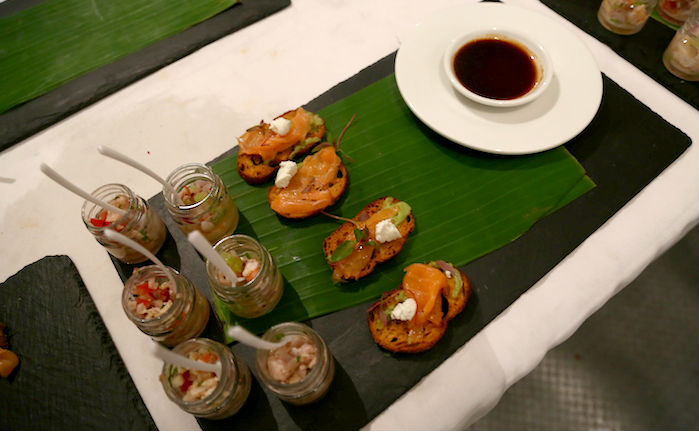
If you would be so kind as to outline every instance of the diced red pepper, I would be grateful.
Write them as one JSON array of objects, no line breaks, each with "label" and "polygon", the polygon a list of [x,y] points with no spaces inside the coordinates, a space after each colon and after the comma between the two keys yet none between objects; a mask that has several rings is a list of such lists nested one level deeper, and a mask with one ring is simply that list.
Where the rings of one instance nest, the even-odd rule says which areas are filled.
[{"label": "diced red pepper", "polygon": [[189,370],[185,370],[182,375],[182,377],[184,381],[182,385],[180,386],[180,390],[182,393],[186,393],[186,392],[193,382],[191,379]]},{"label": "diced red pepper", "polygon": [[111,224],[111,222],[106,221],[107,215],[108,214],[106,210],[102,210],[99,218],[91,218],[90,221],[93,226],[98,227],[103,227],[107,226]]},{"label": "diced red pepper", "polygon": [[146,298],[142,297],[136,297],[135,299],[138,304],[143,304],[146,308],[150,307],[151,303],[151,299]]},{"label": "diced red pepper", "polygon": [[144,297],[152,299],[154,290],[150,288],[148,282],[145,282],[135,287],[135,291],[139,296],[140,297]]}]

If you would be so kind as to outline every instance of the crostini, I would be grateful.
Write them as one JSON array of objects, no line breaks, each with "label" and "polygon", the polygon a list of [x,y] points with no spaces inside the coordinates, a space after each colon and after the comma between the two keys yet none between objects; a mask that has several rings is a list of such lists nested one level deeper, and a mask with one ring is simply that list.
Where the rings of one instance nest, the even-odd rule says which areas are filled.
[{"label": "crostini", "polygon": [[347,281],[356,280],[371,273],[377,264],[387,261],[399,253],[406,241],[409,234],[415,228],[415,220],[411,208],[407,203],[397,200],[392,197],[382,197],[371,202],[352,219],[347,220],[324,240],[323,247],[326,260],[333,270],[333,281]]},{"label": "crostini", "polygon": [[280,163],[309,152],[315,144],[320,142],[325,133],[325,124],[321,116],[298,107],[296,110],[289,111],[277,117],[269,124],[263,121],[248,130],[238,138],[239,150],[237,160],[237,167],[239,175],[249,184],[260,184],[268,181],[275,175]]},{"label": "crostini", "polygon": [[[399,353],[416,353],[430,349],[440,340],[446,331],[448,322],[464,310],[471,293],[470,281],[463,272],[449,263],[442,261],[437,261],[426,264],[416,263],[406,267],[403,280],[399,288],[384,294],[381,299],[373,304],[368,311],[368,323],[371,335],[377,344],[389,351]],[[445,305],[447,310],[442,310]]]}]

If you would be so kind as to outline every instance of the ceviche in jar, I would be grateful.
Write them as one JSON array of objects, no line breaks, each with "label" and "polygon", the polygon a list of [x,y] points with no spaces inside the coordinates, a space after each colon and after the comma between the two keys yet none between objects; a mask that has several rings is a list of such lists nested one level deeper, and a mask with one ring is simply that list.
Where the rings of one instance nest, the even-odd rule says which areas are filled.
[{"label": "ceviche in jar", "polygon": [[635,34],[641,30],[647,21],[656,5],[657,0],[602,0],[598,13],[598,20],[604,27],[613,32],[618,34],[625,35]]},{"label": "ceviche in jar", "polygon": [[300,323],[289,322],[279,324],[271,328],[263,335],[263,339],[273,342],[285,342],[282,346],[273,350],[257,350],[256,357],[256,364],[261,381],[282,400],[292,404],[299,405],[307,404],[318,400],[326,394],[333,380],[335,371],[334,359],[323,339],[312,328]]},{"label": "ceviche in jar", "polygon": [[162,246],[166,238],[167,233],[164,223],[147,202],[133,192],[126,186],[119,184],[108,184],[100,187],[91,194],[97,198],[119,209],[126,210],[123,214],[107,209],[88,201],[84,202],[82,208],[82,219],[87,229],[106,250],[117,259],[128,264],[136,264],[148,260],[146,256],[135,250],[119,243],[108,240],[104,234],[104,229],[111,229],[120,233],[140,244],[151,253],[156,254]]},{"label": "ceviche in jar", "polygon": [[659,0],[656,10],[661,17],[670,23],[676,25],[681,25],[688,20],[693,11],[699,10],[699,0]]},{"label": "ceviche in jar", "polygon": [[220,363],[221,368],[220,373],[200,370],[165,363],[160,376],[160,381],[167,396],[183,410],[198,417],[213,419],[221,419],[236,414],[248,398],[251,386],[251,375],[249,369],[228,347],[209,339],[200,338],[185,341],[175,347],[173,351],[192,360],[213,364]]},{"label": "ceviche in jar", "polygon": [[168,210],[178,227],[186,234],[196,230],[200,231],[208,241],[212,244],[234,232],[237,226],[239,218],[238,210],[220,178],[206,165],[193,163],[180,166],[171,173],[166,180],[169,186],[163,192]]},{"label": "ceviche in jar", "polygon": [[173,269],[168,268],[175,282],[175,286],[160,266],[152,265],[136,269],[130,278],[126,281],[122,295],[122,306],[128,318],[144,333],[150,336],[154,340],[169,346],[173,346],[183,341],[200,335],[208,323],[210,309],[208,301],[190,281]]},{"label": "ceviche in jar", "polygon": [[277,305],[283,293],[283,280],[280,272],[267,249],[253,238],[243,234],[236,234],[220,240],[214,247],[215,251],[220,254],[235,276],[235,280],[231,280],[213,264],[209,261],[206,266],[207,274],[211,288],[215,294],[235,315],[246,318],[256,318],[269,312]]},{"label": "ceviche in jar", "polygon": [[696,9],[677,32],[666,49],[663,55],[663,62],[665,66],[671,73],[680,78],[689,81],[699,81],[699,11]]}]

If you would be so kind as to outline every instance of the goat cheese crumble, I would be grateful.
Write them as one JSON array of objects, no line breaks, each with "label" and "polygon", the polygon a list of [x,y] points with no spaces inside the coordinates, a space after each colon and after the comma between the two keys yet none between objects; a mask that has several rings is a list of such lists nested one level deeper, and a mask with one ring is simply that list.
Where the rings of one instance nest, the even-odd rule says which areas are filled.
[{"label": "goat cheese crumble", "polygon": [[391,319],[405,321],[411,320],[414,316],[417,310],[417,303],[413,298],[409,298],[404,301],[396,305],[391,312]]},{"label": "goat cheese crumble", "polygon": [[274,132],[281,136],[285,135],[289,132],[292,122],[286,118],[280,117],[271,121],[270,125],[270,129]]},{"label": "goat cheese crumble", "polygon": [[288,186],[291,179],[298,171],[298,165],[293,161],[284,161],[280,163],[280,167],[277,173],[275,180],[275,186],[281,188],[285,188]]},{"label": "goat cheese crumble", "polygon": [[376,240],[380,243],[384,243],[392,241],[398,239],[402,237],[400,232],[390,219],[386,219],[379,222],[376,226]]}]

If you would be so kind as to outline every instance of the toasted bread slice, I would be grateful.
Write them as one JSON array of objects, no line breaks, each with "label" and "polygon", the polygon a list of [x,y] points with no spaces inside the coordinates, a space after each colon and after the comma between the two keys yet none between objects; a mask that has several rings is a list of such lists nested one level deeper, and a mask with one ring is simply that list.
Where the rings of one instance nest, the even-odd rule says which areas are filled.
[{"label": "toasted bread slice", "polygon": [[396,304],[400,303],[399,297],[404,294],[404,289],[400,288],[390,292],[370,309],[368,313],[368,321],[371,334],[376,343],[388,351],[402,353],[418,353],[432,348],[442,337],[446,331],[448,322],[445,318],[438,321],[427,321],[424,325],[416,326],[407,321],[393,320],[390,316],[390,311]]},{"label": "toasted bread slice", "polygon": [[303,166],[294,177],[287,188],[280,188],[276,186],[271,186],[268,192],[268,201],[272,210],[281,216],[293,219],[300,219],[309,217],[319,213],[339,200],[347,188],[348,182],[348,171],[332,147],[328,145],[316,153],[305,158],[303,162]]},{"label": "toasted bread slice", "polygon": [[[258,154],[245,153],[240,151],[237,158],[237,167],[239,175],[249,184],[260,184],[269,181],[275,174],[278,169],[281,162],[299,156],[307,154],[321,140],[325,133],[325,125],[323,120],[314,113],[308,112],[313,118],[310,129],[304,138],[292,144],[287,148],[280,151],[270,160],[263,160],[262,156]],[[269,134],[269,126],[262,121],[261,124],[248,129],[246,133],[255,131],[263,134]],[[292,119],[297,110],[291,110],[277,117]]]},{"label": "toasted bread slice", "polygon": [[[391,319],[391,312],[396,305],[406,300],[409,296],[402,285],[397,289],[384,294],[381,299],[372,305],[368,312],[368,323],[371,335],[377,344],[389,351],[403,353],[415,353],[424,351],[431,348],[439,341],[446,331],[449,321],[463,311],[471,293],[470,282],[466,275],[458,269],[447,263],[439,262],[441,264],[430,263],[444,272],[450,272],[447,278],[448,288],[441,293],[448,309],[444,314],[440,308],[435,312],[439,314],[422,325],[416,325],[413,320],[405,321]],[[457,274],[461,281],[461,287],[457,289]]]},{"label": "toasted bread slice", "polygon": [[[336,262],[331,259],[338,247],[347,241],[356,241],[355,229],[358,227],[352,222],[345,222],[324,240],[323,247],[326,260],[333,269],[333,279],[340,281],[356,280],[372,272],[376,264],[386,261],[399,253],[406,241],[409,234],[415,227],[414,217],[411,210],[403,221],[398,224],[397,228],[401,235],[398,239],[381,244],[369,236],[356,244],[353,252],[348,257]],[[399,203],[393,197],[382,197],[370,203],[352,219],[366,229],[365,224],[374,215],[382,211],[386,203]]]}]

